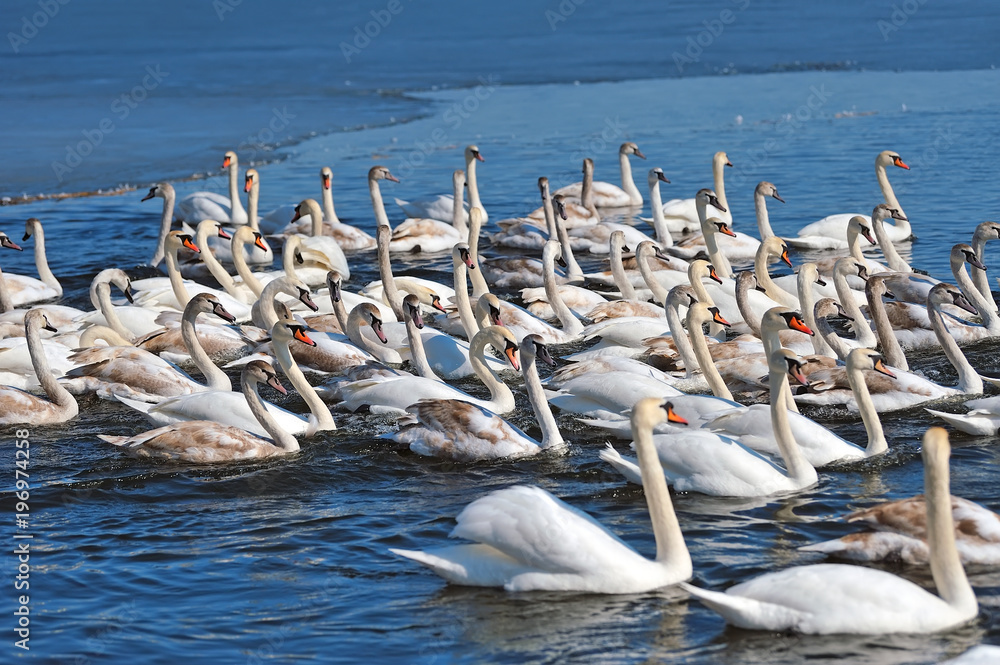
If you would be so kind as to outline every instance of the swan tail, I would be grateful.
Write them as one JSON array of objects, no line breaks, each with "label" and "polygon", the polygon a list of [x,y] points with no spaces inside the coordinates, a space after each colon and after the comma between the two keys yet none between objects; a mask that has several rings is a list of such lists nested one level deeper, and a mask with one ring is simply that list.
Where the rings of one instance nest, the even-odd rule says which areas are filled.
[{"label": "swan tail", "polygon": [[924,409],[930,414],[939,418],[960,431],[976,436],[992,436],[997,434],[1000,429],[1000,416],[994,415],[957,414],[938,411],[930,409]]},{"label": "swan tail", "polygon": [[631,459],[623,457],[618,452],[609,442],[599,454],[601,460],[609,464],[631,483],[639,485],[642,485],[641,472],[637,463]]},{"label": "swan tail", "polygon": [[802,613],[790,608],[745,597],[707,590],[685,583],[679,583],[681,587],[724,618],[726,622],[737,627],[748,629],[780,631],[796,628],[805,617]]}]

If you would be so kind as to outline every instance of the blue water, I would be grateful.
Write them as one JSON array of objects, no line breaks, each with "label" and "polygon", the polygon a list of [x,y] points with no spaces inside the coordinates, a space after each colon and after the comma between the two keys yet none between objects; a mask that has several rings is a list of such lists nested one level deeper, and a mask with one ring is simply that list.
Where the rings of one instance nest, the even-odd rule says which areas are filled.
[{"label": "blue water", "polygon": [[[536,208],[538,175],[560,184],[577,180],[582,157],[595,157],[598,179],[617,181],[617,144],[636,140],[649,160],[633,162],[641,191],[647,167],[661,166],[671,180],[664,198],[689,196],[711,182],[710,155],[723,148],[731,157],[726,186],[737,229],[753,231],[752,187],[762,178],[774,182],[787,202],[770,206],[774,230],[783,234],[832,212],[869,212],[879,198],[872,163],[880,149],[896,149],[912,169],[889,174],[919,238],[903,248],[914,264],[948,280],[947,249],[1000,210],[996,180],[1000,7],[990,2],[700,3],[402,3],[359,53],[341,48],[391,3],[313,3],[292,8],[246,0],[221,13],[209,2],[66,4],[15,54],[7,38],[0,47],[0,99],[4,116],[0,195],[85,192],[174,178],[179,193],[227,186],[218,168],[227,148],[261,165],[262,210],[317,195],[318,167],[332,165],[338,213],[348,222],[374,228],[364,176],[373,164],[385,163],[403,182],[382,187],[387,200],[447,192],[466,143],[481,148],[480,189],[492,221]],[[140,432],[146,427],[116,405],[86,397],[79,418],[67,425],[32,430],[32,651],[24,655],[45,662],[358,662],[489,662],[930,663],[982,642],[1000,643],[996,607],[1000,580],[989,570],[969,570],[983,609],[976,623],[941,635],[859,639],[776,636],[726,629],[718,617],[674,589],[623,598],[451,588],[434,575],[388,554],[388,547],[424,547],[444,540],[462,506],[489,490],[517,483],[539,484],[598,518],[645,554],[654,550],[642,492],[625,486],[596,459],[605,438],[563,415],[558,422],[573,443],[567,455],[466,466],[423,459],[372,437],[394,426],[385,418],[336,414],[340,430],[309,440],[291,460],[201,469],[135,462],[98,440],[96,434]],[[918,436],[929,423],[922,409],[883,418],[892,452],[877,463],[822,473],[818,487],[794,497],[750,502],[678,495],[675,504],[695,563],[696,583],[720,589],[772,569],[816,560],[795,547],[855,530],[839,519],[849,510],[922,491]],[[139,270],[154,248],[159,206],[132,190],[116,196],[48,200],[0,208],[0,227],[14,238],[29,215],[45,222],[52,268],[66,286],[65,303],[83,307],[92,274],[109,264]],[[955,436],[953,493],[999,508],[996,440]],[[916,355],[910,363],[944,384],[955,374],[939,354]],[[9,2],[3,10],[4,35],[38,12],[38,2]],[[985,375],[1000,375],[994,342],[969,349],[970,360]],[[818,417],[851,440],[864,441],[863,428],[851,418],[824,410]],[[352,256],[353,287],[374,278],[371,254]],[[95,145],[68,173],[52,167],[85,140]],[[426,274],[446,267],[445,259],[403,261],[398,269]],[[4,252],[3,270],[32,273],[31,256]],[[891,569],[928,585],[927,571]],[[5,580],[14,575],[10,556],[3,558]],[[514,423],[535,431],[523,414]],[[393,224],[403,216],[390,204]]]}]

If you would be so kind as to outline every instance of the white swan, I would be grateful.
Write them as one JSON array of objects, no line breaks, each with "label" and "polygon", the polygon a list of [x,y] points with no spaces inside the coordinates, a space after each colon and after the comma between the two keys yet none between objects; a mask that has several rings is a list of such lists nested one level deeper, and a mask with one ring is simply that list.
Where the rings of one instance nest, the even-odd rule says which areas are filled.
[{"label": "white swan", "polygon": [[656,558],[650,561],[625,544],[590,517],[537,487],[517,486],[494,492],[473,502],[463,510],[451,535],[475,542],[421,551],[391,549],[393,553],[417,561],[452,583],[476,586],[502,587],[510,591],[547,590],[580,591],[599,593],[640,593],[676,583],[691,578],[692,566],[652,442],[651,430],[655,425],[668,419],[670,406],[657,399],[646,399],[635,405],[631,417],[646,486],[646,496],[656,543]]},{"label": "white swan", "polygon": [[857,634],[922,633],[942,631],[968,622],[979,613],[976,596],[965,575],[955,543],[954,526],[950,502],[948,461],[950,448],[946,431],[934,426],[923,435],[923,452],[927,506],[927,523],[931,571],[940,597],[909,581],[882,570],[837,564],[819,564],[795,567],[767,574],[729,588],[725,593],[710,591],[684,584],[683,587],[730,623],[741,628],[776,632],[791,631],[809,634],[852,633]]},{"label": "white swan", "polygon": [[[395,199],[396,204],[411,218],[425,218],[438,220],[444,222],[453,222],[456,197],[449,195],[439,195],[433,199],[421,200],[410,202],[399,199]],[[465,148],[464,154],[466,167],[464,175],[467,179],[467,184],[469,191],[469,203],[462,217],[463,223],[468,220],[468,208],[477,207],[483,209],[484,221],[488,220],[488,216],[480,201],[476,173],[476,161],[485,162],[477,146],[471,144]]]},{"label": "white swan", "polygon": [[[152,425],[160,427],[184,421],[200,420],[211,421],[243,429],[255,435],[265,437],[270,435],[257,418],[243,394],[232,391],[210,390],[171,397],[155,404],[131,399],[117,395],[118,400],[135,410],[141,412]],[[290,321],[278,321],[270,328],[273,349],[280,366],[294,388],[305,400],[310,409],[310,414],[305,417],[269,403],[263,404],[282,429],[295,436],[311,436],[318,431],[336,430],[336,426],[329,409],[316,393],[292,357],[289,346],[294,338],[294,331],[289,327]]]},{"label": "white swan", "polygon": [[337,270],[346,281],[350,279],[350,269],[344,252],[336,238],[324,234],[323,229],[322,212],[316,199],[306,198],[295,209],[295,216],[292,221],[296,221],[301,215],[309,214],[312,220],[311,235],[301,235],[301,251],[304,263],[299,267],[300,278],[311,284],[321,284],[325,279],[326,272],[331,269]]},{"label": "white swan", "polygon": [[456,170],[453,177],[455,209],[450,223],[431,218],[422,218],[410,217],[394,228],[389,246],[390,252],[399,253],[436,253],[450,250],[455,243],[467,240],[468,236],[467,214],[462,206],[465,181],[464,171]]},{"label": "white swan", "polygon": [[300,450],[296,438],[284,430],[262,404],[258,389],[259,383],[265,383],[283,394],[287,392],[281,385],[272,368],[265,361],[255,360],[245,366],[241,376],[241,389],[250,409],[271,440],[256,436],[243,429],[210,421],[192,420],[180,422],[129,437],[98,435],[101,439],[119,447],[132,457],[156,459],[195,463],[210,463],[237,460],[256,459],[288,454]]},{"label": "white swan", "polygon": [[[41,223],[37,218],[32,217],[26,221],[23,242],[34,236],[34,258],[39,278],[11,273],[1,273],[0,277],[4,282],[3,286],[13,306],[21,306],[60,297],[64,294],[62,287],[49,268],[46,256],[44,234]],[[0,242],[5,247],[21,251],[21,247],[8,240]]]},{"label": "white swan", "polygon": [[[839,242],[829,244],[827,248],[844,248],[848,247],[846,233],[849,220],[856,215],[861,216],[870,223],[869,217],[855,213],[841,213],[827,216],[800,229],[797,234],[800,237],[809,237],[822,236]],[[903,212],[886,174],[886,166],[893,165],[908,170],[910,169],[894,151],[885,150],[878,154],[875,160],[876,176],[885,201],[890,207]],[[912,238],[912,231],[909,221],[904,219],[887,228],[889,238],[893,243],[906,241]]]},{"label": "white swan", "polygon": [[[973,251],[979,260],[985,264],[985,249],[988,241],[1000,239],[1000,223],[992,221],[986,221],[977,225],[971,244]],[[985,267],[972,272],[972,280],[981,294],[986,299],[995,304]]]},{"label": "white swan", "polygon": [[48,399],[44,399],[10,386],[0,386],[0,424],[48,424],[65,422],[75,417],[79,410],[76,400],[56,379],[50,371],[47,355],[42,347],[40,332],[43,328],[52,332],[57,330],[48,323],[43,309],[37,308],[28,312],[24,317],[25,335],[34,371],[39,383],[45,391]]},{"label": "white swan", "polygon": [[150,263],[154,268],[164,259],[164,242],[171,228],[176,197],[174,188],[168,183],[159,183],[151,188],[145,197],[140,200],[144,202],[155,197],[164,199],[156,249]]},{"label": "white swan", "polygon": [[[619,162],[621,178],[621,187],[602,181],[595,181],[593,185],[594,203],[598,208],[607,207],[623,207],[640,206],[644,203],[642,195],[634,183],[629,156],[634,155],[642,159],[646,159],[634,142],[625,142],[619,147]],[[578,182],[558,189],[555,193],[580,200],[582,196],[583,182]]]},{"label": "white swan", "polygon": [[[303,212],[299,215],[293,208],[290,214],[284,216],[282,225],[274,232],[279,236],[304,235],[332,237],[342,251],[355,251],[369,249],[375,246],[375,238],[358,227],[346,224],[340,221],[335,212],[332,194],[332,171],[327,167],[322,167],[321,174],[323,209],[321,233],[316,234],[316,225],[312,212]],[[288,222],[288,218],[293,218],[293,222]]]},{"label": "white swan", "polygon": [[536,358],[554,366],[554,362],[538,336],[530,335],[524,338],[519,348],[525,385],[531,407],[542,432],[542,441],[536,441],[495,413],[465,401],[453,399],[432,399],[422,400],[406,408],[408,415],[398,421],[399,431],[382,436],[404,444],[418,454],[465,462],[535,455],[543,450],[564,446],[564,442],[546,400],[535,363]]},{"label": "white swan", "polygon": [[[673,231],[675,226],[679,226],[681,232],[686,232],[699,227],[700,221],[695,197],[688,199],[673,199],[662,204],[662,213]],[[725,152],[721,151],[714,154],[712,162],[713,178],[713,188],[722,206],[728,209],[728,202],[725,195],[724,174],[724,168],[733,166]],[[722,214],[722,219],[728,223],[732,221],[731,214],[726,209]]]},{"label": "white swan", "polygon": [[[579,203],[569,199],[563,194],[558,195],[561,216],[568,228],[583,225],[592,225],[601,221],[601,216],[594,204],[593,187],[594,164],[592,159],[586,157],[583,161],[583,178]],[[544,204],[527,215],[527,223],[537,225],[538,220],[547,220],[547,215]],[[546,191],[543,195],[543,201],[548,195]],[[550,234],[551,236],[551,228],[549,224]]]},{"label": "white swan", "polygon": [[191,223],[197,223],[204,219],[213,219],[235,225],[244,225],[248,223],[248,216],[240,200],[238,178],[239,174],[238,157],[234,151],[226,151],[224,158],[222,168],[228,169],[228,184],[229,194],[228,198],[212,192],[204,191],[195,192],[186,196],[177,203],[175,214],[177,219]]}]

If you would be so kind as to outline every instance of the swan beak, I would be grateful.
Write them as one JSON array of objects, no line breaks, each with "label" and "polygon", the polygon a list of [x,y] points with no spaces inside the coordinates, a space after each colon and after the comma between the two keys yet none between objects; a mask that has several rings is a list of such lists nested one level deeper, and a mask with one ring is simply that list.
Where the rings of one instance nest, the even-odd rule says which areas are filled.
[{"label": "swan beak", "polygon": [[269,251],[269,248],[264,241],[263,236],[259,233],[255,233],[254,245],[266,252]]},{"label": "swan beak", "polygon": [[493,310],[491,307],[490,315],[491,325],[504,326],[499,310]]},{"label": "swan beak", "polygon": [[481,154],[478,150],[473,151],[473,153],[475,159],[481,162],[485,162],[485,160]]},{"label": "swan beak", "polygon": [[22,242],[26,242],[31,236],[31,234],[27,232],[26,231],[22,237]]},{"label": "swan beak", "polygon": [[553,202],[555,207],[555,211],[558,216],[564,220],[567,220],[568,218],[565,207],[561,199],[555,199]]},{"label": "swan beak", "polygon": [[566,269],[568,265],[562,257],[557,258],[557,264],[562,268]]},{"label": "swan beak", "polygon": [[466,249],[461,252],[461,257],[468,269],[473,270],[475,269],[475,265],[472,260],[471,255]]},{"label": "swan beak", "polygon": [[370,323],[373,330],[380,341],[384,344],[388,343],[387,339],[383,331],[382,322],[378,317],[372,316]]},{"label": "swan beak", "polygon": [[791,268],[793,268],[793,265],[787,253],[787,249],[782,251],[780,256],[781,260]]},{"label": "swan beak", "polygon": [[677,414],[674,410],[673,404],[667,401],[663,406],[667,414],[667,422],[679,424],[688,425],[689,423],[686,419]]},{"label": "swan beak", "polygon": [[887,289],[884,293],[884,297],[891,300],[895,300],[896,298],[894,294],[894,293]]},{"label": "swan beak", "polygon": [[755,290],[766,294],[766,288],[757,283],[754,287]]},{"label": "swan beak", "polygon": [[632,251],[627,245],[623,245],[622,250],[623,253],[631,253]]},{"label": "swan beak", "polygon": [[968,253],[967,258],[967,262],[972,266],[978,269],[985,271],[987,270],[986,266],[980,261],[978,257],[971,253]]},{"label": "swan beak", "polygon": [[423,318],[419,306],[410,308],[408,302],[407,305],[410,315],[410,317],[415,327],[419,330],[423,329],[424,325]]},{"label": "swan beak", "polygon": [[733,167],[733,165],[731,161],[727,158],[727,160],[725,166],[729,167]]},{"label": "swan beak", "polygon": [[385,178],[385,179],[393,182],[400,183],[399,179],[394,176],[390,173],[386,171]]},{"label": "swan beak", "polygon": [[155,193],[156,189],[157,188],[153,187],[146,196],[141,199],[142,202],[144,202],[151,199],[155,197]]},{"label": "swan beak", "polygon": [[796,364],[790,367],[788,373],[795,381],[804,386],[808,386],[809,384],[808,380],[802,372],[801,367]]},{"label": "swan beak", "polygon": [[438,310],[444,313],[448,313],[441,303],[439,295],[432,295],[432,302],[431,304],[433,308]]},{"label": "swan beak", "polygon": [[737,237],[735,232],[730,229],[727,224],[723,223],[719,223],[719,231],[725,235],[732,237]]},{"label": "swan beak", "polygon": [[301,342],[310,346],[316,346],[316,342],[309,337],[305,330],[300,325],[294,328],[293,335],[295,339]]},{"label": "swan beak", "polygon": [[646,156],[637,148],[636,147],[634,151],[633,155],[634,154],[638,157],[645,160]]},{"label": "swan beak", "polygon": [[253,182],[253,178],[251,177],[246,177],[245,180],[244,191],[246,192],[250,192],[252,188]]},{"label": "swan beak", "polygon": [[773,198],[783,203],[785,203],[785,201],[775,190],[772,194],[772,198]]},{"label": "swan beak", "polygon": [[21,247],[15,243],[6,236],[3,236],[0,240],[0,246],[10,249],[13,249],[19,251],[23,251]]},{"label": "swan beak", "polygon": [[546,364],[553,367],[556,365],[547,348],[544,344],[535,342],[535,356]]},{"label": "swan beak", "polygon": [[875,245],[876,243],[875,239],[872,236],[870,230],[866,227],[862,227],[861,230],[862,235],[866,238],[871,245]]},{"label": "swan beak", "polygon": [[229,156],[225,156],[223,163],[222,168],[227,168],[229,167],[231,163],[231,159]]},{"label": "swan beak", "polygon": [[50,324],[47,318],[43,316],[43,319],[45,322],[41,329],[52,332],[58,332],[57,328],[56,328]]},{"label": "swan beak", "polygon": [[309,292],[303,289],[299,289],[299,301],[301,302],[311,310],[314,311],[318,311],[318,307],[312,300]]},{"label": "swan beak", "polygon": [[903,215],[898,209],[891,209],[891,217],[897,220],[908,221],[908,218]]},{"label": "swan beak", "polygon": [[792,314],[788,320],[788,327],[813,337],[814,333],[797,314]]},{"label": "swan beak", "polygon": [[293,216],[290,222],[294,222],[298,220],[301,216],[301,204],[295,207]]},{"label": "swan beak", "polygon": [[191,251],[196,253],[200,253],[200,249],[196,246],[189,236],[184,236],[182,239],[182,243],[184,247]]},{"label": "swan beak", "polygon": [[221,224],[218,227],[218,237],[229,240],[233,237],[223,228]]},{"label": "swan beak", "polygon": [[134,304],[134,297],[129,283],[124,290],[124,294],[127,300],[130,304]]},{"label": "swan beak", "polygon": [[324,174],[323,179],[323,188],[327,190],[331,189],[331,176]]},{"label": "swan beak", "polygon": [[236,322],[235,316],[228,312],[221,303],[215,303],[213,306],[213,313],[223,319],[230,323]]},{"label": "swan beak", "polygon": [[658,172],[657,175],[658,180],[659,180],[668,184],[670,184],[670,180],[666,178],[666,177],[662,172]]},{"label": "swan beak", "polygon": [[716,196],[710,196],[709,199],[710,204],[717,209],[723,212],[727,212],[727,209],[721,204]]},{"label": "swan beak", "polygon": [[910,167],[907,164],[906,165],[898,155],[893,158],[893,162],[895,166],[902,168],[909,171]]},{"label": "swan beak", "polygon": [[880,358],[874,364],[874,370],[891,378],[897,378],[895,374],[886,367]]},{"label": "swan beak", "polygon": [[850,316],[840,303],[836,303],[839,316],[849,321],[854,321],[854,317]]},{"label": "swan beak", "polygon": [[280,382],[278,378],[275,374],[268,374],[267,386],[268,385],[283,395],[288,395],[287,391],[284,387]]},{"label": "swan beak", "polygon": [[821,277],[817,276],[815,283],[821,286],[827,286],[827,282]]},{"label": "swan beak", "polygon": [[517,345],[510,342],[508,342],[504,352],[504,354],[510,363],[514,370],[519,371],[520,369],[520,364],[517,355],[518,349]]},{"label": "swan beak", "polygon": [[708,266],[709,270],[709,278],[718,283],[718,284],[722,284],[722,279],[718,276],[714,267],[715,266]]},{"label": "swan beak", "polygon": [[961,294],[955,294],[954,304],[964,310],[972,314],[977,315],[979,311]]},{"label": "swan beak", "polygon": [[727,320],[722,317],[717,307],[714,307],[709,309],[713,315],[713,321],[726,327],[730,327],[731,325]]}]

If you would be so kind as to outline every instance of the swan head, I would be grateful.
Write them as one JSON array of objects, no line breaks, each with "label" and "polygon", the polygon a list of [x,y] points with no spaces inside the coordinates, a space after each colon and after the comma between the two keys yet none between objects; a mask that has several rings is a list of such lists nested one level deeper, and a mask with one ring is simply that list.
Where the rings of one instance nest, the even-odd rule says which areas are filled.
[{"label": "swan head", "polygon": [[631,420],[633,436],[640,431],[650,431],[658,425],[665,423],[672,423],[680,425],[689,425],[688,421],[676,413],[672,402],[654,397],[647,397],[639,400],[633,407],[631,411]]},{"label": "swan head", "polygon": [[762,197],[771,197],[783,203],[785,203],[784,199],[778,194],[776,187],[773,183],[766,181],[761,181],[757,186],[755,190],[755,194]]},{"label": "swan head", "polygon": [[951,447],[947,430],[941,427],[930,427],[924,434],[922,441],[922,457],[925,468],[925,491],[929,494],[934,483],[933,476],[942,476],[947,479]]},{"label": "swan head", "polygon": [[707,277],[722,285],[722,280],[717,274],[714,267],[707,261],[703,259],[693,259],[689,265],[688,272],[689,282],[693,284]]},{"label": "swan head", "polygon": [[609,237],[610,247],[613,252],[622,252],[627,253],[631,251],[626,244],[626,239],[624,231],[620,230],[614,230]]},{"label": "swan head", "polygon": [[474,145],[468,145],[465,150],[465,154],[466,162],[469,163],[473,160],[484,162],[485,160],[481,154],[478,146]]},{"label": "swan head", "polygon": [[331,167],[323,166],[320,171],[322,187],[325,190],[330,190],[332,186],[332,170],[329,168]]},{"label": "swan head", "polygon": [[582,172],[584,177],[592,177],[594,172],[594,163],[592,158],[587,157],[583,159],[583,163]]},{"label": "swan head", "polygon": [[251,243],[266,252],[270,249],[266,243],[261,233],[258,232],[248,225],[243,225],[238,227],[232,235],[232,243],[238,247],[247,243]]},{"label": "swan head", "polygon": [[35,232],[36,228],[41,229],[41,221],[35,217],[29,217],[25,223],[25,232],[22,238],[22,242],[25,242],[30,239]]},{"label": "swan head", "polygon": [[814,317],[817,321],[821,319],[826,319],[832,316],[839,316],[853,322],[853,317],[847,314],[842,305],[832,298],[826,297],[817,301],[814,306]]},{"label": "swan head", "polygon": [[466,174],[464,169],[456,169],[453,173],[453,185],[455,189],[460,189],[466,186]]},{"label": "swan head", "polygon": [[908,221],[901,211],[895,208],[891,208],[887,203],[879,203],[874,209],[871,217],[874,224],[876,221],[880,222],[887,218],[891,217],[893,219],[904,221]]},{"label": "swan head", "polygon": [[452,253],[453,262],[456,267],[459,263],[463,263],[469,270],[475,270],[476,268],[475,263],[473,262],[470,249],[467,243],[456,243],[453,248]]},{"label": "swan head", "polygon": [[140,200],[144,202],[155,197],[164,199],[168,198],[174,198],[175,194],[174,189],[170,183],[160,183],[150,188],[149,192]]},{"label": "swan head", "polygon": [[205,219],[198,223],[197,229],[197,233],[199,236],[204,235],[206,238],[213,235],[226,240],[231,240],[232,236],[227,232],[226,232],[221,222],[209,219]]},{"label": "swan head", "polygon": [[11,249],[19,251],[23,251],[21,247],[12,241],[4,232],[0,231],[0,247]]},{"label": "swan head", "polygon": [[707,188],[703,188],[697,192],[696,197],[695,195],[696,202],[706,206],[710,205],[722,212],[727,212],[727,210],[719,201],[714,191]]},{"label": "swan head", "polygon": [[540,360],[550,367],[554,367],[556,364],[543,340],[541,336],[537,334],[528,334],[522,340],[520,347],[521,356],[524,366],[530,366],[536,359]]},{"label": "swan head", "polygon": [[865,348],[854,348],[848,355],[846,362],[848,370],[862,370],[875,371],[891,378],[896,378],[896,375],[884,365],[882,355],[878,352],[874,350]]},{"label": "swan head", "polygon": [[889,290],[885,282],[888,279],[901,276],[906,277],[905,273],[879,273],[874,275],[870,275],[866,282],[865,289],[866,297],[877,299],[883,296],[890,299],[894,299],[895,295]]},{"label": "swan head", "polygon": [[238,168],[238,159],[237,154],[233,151],[227,151],[224,156],[222,168]]},{"label": "swan head", "polygon": [[57,329],[50,324],[44,311],[42,308],[33,308],[24,315],[24,321],[26,336],[31,334],[40,330],[45,330],[51,332],[58,332]]},{"label": "swan head", "polygon": [[322,219],[322,211],[318,202],[315,199],[307,198],[303,200],[295,207],[293,216],[290,222],[295,222],[307,214],[311,216],[311,219]]},{"label": "swan head", "polygon": [[176,252],[183,248],[196,253],[200,253],[200,250],[194,242],[190,234],[185,233],[182,231],[171,231],[167,236],[165,242],[165,248],[167,251]]},{"label": "swan head", "polygon": [[307,284],[297,277],[286,276],[282,278],[280,283],[284,292],[294,296],[304,305],[314,312],[318,311],[318,307],[311,298],[312,293]]},{"label": "swan head", "polygon": [[707,220],[707,224],[710,228],[714,225],[714,232],[715,232],[732,237],[737,237],[737,234],[729,227],[728,223],[718,218],[713,217]]},{"label": "swan head", "polygon": [[251,192],[252,189],[259,188],[259,175],[256,169],[250,168],[245,172],[244,192]]},{"label": "swan head", "polygon": [[959,289],[949,284],[942,282],[931,288],[927,296],[927,301],[929,305],[940,305],[947,304],[956,306],[974,315],[979,313],[977,309],[971,304]]},{"label": "swan head", "polygon": [[[115,268],[109,268],[101,271],[95,276],[92,282],[92,287],[96,289],[101,284],[113,284],[121,290],[129,302],[133,302],[133,294],[131,288],[131,282],[129,277],[125,271]],[[95,309],[100,309],[99,305],[95,305]]]},{"label": "swan head", "polygon": [[568,266],[564,260],[563,261],[561,244],[556,240],[548,240],[543,247],[543,255],[542,253],[543,264],[548,265],[555,263],[564,269]]},{"label": "swan head", "polygon": [[342,289],[342,277],[338,271],[334,270],[329,270],[326,276],[326,281],[332,302],[340,302],[342,298],[341,287]]},{"label": "swan head", "polygon": [[190,300],[185,308],[185,312],[190,310],[199,313],[210,313],[215,315],[230,323],[236,322],[235,316],[228,312],[215,295],[207,293],[199,293]]},{"label": "swan head", "polygon": [[850,239],[852,234],[861,235],[872,245],[877,244],[871,233],[871,230],[866,219],[861,216],[854,216],[849,220],[848,227],[848,238]]},{"label": "swan head", "polygon": [[783,307],[773,307],[766,312],[762,318],[761,325],[761,330],[777,330],[786,329],[795,330],[810,336],[815,334],[808,326],[799,312]]},{"label": "swan head", "polygon": [[371,182],[382,180],[387,180],[393,182],[400,182],[395,176],[394,177],[386,166],[376,165],[369,170],[368,180]]},{"label": "swan head", "polygon": [[974,239],[989,239],[1000,238],[1000,223],[993,221],[984,221],[978,225],[974,234]]},{"label": "swan head", "polygon": [[819,273],[817,264],[810,262],[806,262],[800,266],[798,274],[801,278],[821,286],[826,286],[826,282]]},{"label": "swan head", "polygon": [[769,359],[769,371],[780,374],[786,374],[791,378],[801,385],[808,386],[809,382],[802,370],[804,364],[798,355],[788,349],[779,347],[771,355]]},{"label": "swan head", "polygon": [[376,335],[381,343],[387,344],[388,342],[383,330],[383,324],[380,311],[373,303],[367,302],[362,302],[355,307],[352,311],[350,317],[361,322],[368,324]]},{"label": "swan head", "polygon": [[263,360],[254,360],[246,364],[242,372],[242,380],[260,384],[261,383],[266,384],[273,388],[283,395],[287,395],[287,391],[281,383],[276,373],[271,365]]},{"label": "swan head", "polygon": [[272,326],[271,333],[272,340],[276,340],[288,344],[294,339],[308,346],[316,347],[316,342],[309,337],[305,326],[292,319],[283,319],[278,321]]},{"label": "swan head", "polygon": [[645,155],[640,150],[636,143],[629,141],[623,143],[620,147],[619,153],[623,155],[634,155],[642,159],[646,159]]},{"label": "swan head", "polygon": [[713,162],[721,164],[722,166],[733,167],[732,163],[729,159],[727,153],[723,151],[718,151],[713,158]]},{"label": "swan head", "polygon": [[770,236],[762,241],[758,252],[765,252],[765,256],[777,256],[787,265],[791,268],[795,268],[794,267],[788,255],[788,246],[782,238],[775,236]]},{"label": "swan head", "polygon": [[960,264],[964,262],[975,268],[985,271],[987,270],[986,266],[982,263],[971,246],[966,243],[960,243],[953,246],[951,254],[953,264],[957,259]]},{"label": "swan head", "polygon": [[565,198],[562,194],[557,194],[552,197],[553,211],[558,217],[564,220],[568,219],[564,202]]},{"label": "swan head", "polygon": [[737,274],[736,277],[737,292],[748,291],[751,289],[766,293],[766,289],[760,285],[754,272],[750,270],[745,270]]},{"label": "swan head", "polygon": [[498,297],[491,293],[481,295],[476,304],[477,316],[477,320],[487,319],[490,325],[497,326],[504,326],[501,316],[500,301]]},{"label": "swan head", "polygon": [[423,317],[420,311],[420,302],[418,296],[409,293],[403,300],[403,309],[405,314],[413,323],[418,330],[424,327]]},{"label": "swan head", "polygon": [[516,372],[520,369],[519,352],[519,346],[515,337],[507,328],[500,325],[489,325],[481,329],[472,339],[472,346],[488,344],[502,354]]},{"label": "swan head", "polygon": [[653,167],[648,173],[648,183],[651,188],[655,186],[659,182],[670,184],[670,180],[666,178],[661,167]]},{"label": "swan head", "polygon": [[635,252],[637,257],[641,260],[648,260],[652,257],[665,261],[669,261],[671,258],[665,255],[655,241],[649,240],[644,240],[637,245]]},{"label": "swan head", "polygon": [[878,154],[876,158],[876,167],[881,166],[883,167],[891,165],[908,170],[911,168],[904,163],[899,154],[894,151],[886,150]]}]

